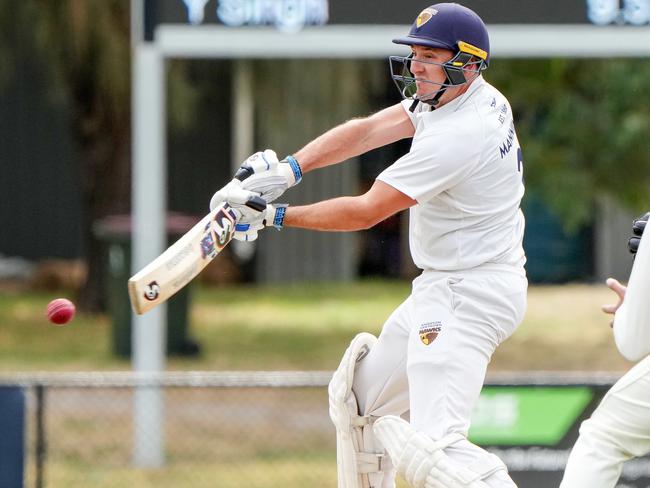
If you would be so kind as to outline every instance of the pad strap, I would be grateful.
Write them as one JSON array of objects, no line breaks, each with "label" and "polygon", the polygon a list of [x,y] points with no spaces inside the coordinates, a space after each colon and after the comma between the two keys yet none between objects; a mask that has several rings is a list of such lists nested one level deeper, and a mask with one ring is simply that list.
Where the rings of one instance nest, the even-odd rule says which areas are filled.
[{"label": "pad strap", "polygon": [[357,452],[356,457],[358,473],[362,474],[366,474],[378,472],[382,471],[382,462],[383,454],[375,453],[361,452]]}]

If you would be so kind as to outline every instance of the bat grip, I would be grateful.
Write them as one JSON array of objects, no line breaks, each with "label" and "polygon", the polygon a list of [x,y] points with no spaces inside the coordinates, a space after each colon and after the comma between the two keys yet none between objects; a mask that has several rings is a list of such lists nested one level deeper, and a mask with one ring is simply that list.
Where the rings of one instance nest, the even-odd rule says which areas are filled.
[{"label": "bat grip", "polygon": [[254,196],[249,198],[245,204],[248,207],[259,212],[261,212],[265,210],[267,205],[266,201],[262,198],[258,196]]},{"label": "bat grip", "polygon": [[234,176],[234,178],[240,181],[242,181],[250,176],[254,174],[253,168],[242,166],[237,171]]}]

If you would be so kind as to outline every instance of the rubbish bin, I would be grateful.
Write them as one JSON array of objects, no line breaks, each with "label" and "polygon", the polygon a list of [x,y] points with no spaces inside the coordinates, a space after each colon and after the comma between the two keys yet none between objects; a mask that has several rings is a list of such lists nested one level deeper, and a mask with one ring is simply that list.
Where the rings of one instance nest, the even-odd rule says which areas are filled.
[{"label": "rubbish bin", "polygon": [[[113,215],[96,222],[94,227],[95,235],[106,244],[106,257],[107,265],[106,288],[109,314],[112,322],[112,351],[118,356],[131,357],[132,311],[128,294],[127,282],[132,274],[131,265],[131,215]],[[200,351],[199,345],[188,336],[188,315],[191,287],[191,283],[168,300],[167,319],[167,342],[166,347],[168,355],[197,355]],[[166,219],[166,231],[169,245],[183,235],[199,220],[195,217],[171,212]]]}]

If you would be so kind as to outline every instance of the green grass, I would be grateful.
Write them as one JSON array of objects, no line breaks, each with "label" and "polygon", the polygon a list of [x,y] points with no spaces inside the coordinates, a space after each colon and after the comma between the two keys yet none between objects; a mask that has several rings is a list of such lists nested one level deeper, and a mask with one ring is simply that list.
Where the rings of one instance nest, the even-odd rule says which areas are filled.
[{"label": "green grass", "polygon": [[[238,422],[223,423],[217,408],[233,413],[239,405],[250,408],[249,402],[279,402],[275,397],[240,398],[241,392],[214,392],[200,391],[168,392],[167,416],[182,416],[170,423],[167,432],[167,463],[160,469],[137,469],[130,466],[131,412],[128,407],[110,411],[111,404],[129,392],[93,391],[95,406],[72,391],[75,404],[64,404],[64,398],[51,396],[48,411],[49,449],[46,468],[46,486],[87,487],[137,486],[142,487],[201,486],[275,488],[290,486],[335,486],[336,471],[332,432],[311,433],[313,439],[299,438],[309,449],[309,458],[296,451],[296,439],[284,439],[285,429],[268,418],[245,434]],[[195,358],[168,358],[168,370],[267,370],[286,369],[333,370],[354,333],[364,330],[378,333],[382,323],[411,290],[408,282],[365,281],[344,284],[304,284],[287,286],[212,288],[195,286],[192,295],[190,334],[202,346],[202,354]],[[602,285],[568,285],[530,288],[528,313],[520,329],[496,351],[490,370],[626,370],[630,365],[616,353],[607,317],[599,311],[600,305],[610,301],[610,292]],[[79,315],[73,322],[61,328],[48,323],[44,314],[47,302],[57,296],[72,296],[64,292],[51,293],[8,290],[0,296],[0,371],[5,372],[19,371],[130,370],[129,361],[111,355],[111,322],[108,316]],[[286,404],[299,405],[305,392],[280,392]],[[26,486],[33,486],[34,468],[31,463],[26,470]],[[185,410],[196,402],[206,411]],[[324,416],[327,401],[323,395],[320,411]]]},{"label": "green grass", "polygon": [[5,291],[0,297],[0,370],[5,371],[52,369],[72,370],[77,369],[105,369],[115,367],[119,364],[110,354],[109,346],[109,319],[104,316],[96,316],[78,315],[73,322],[65,326],[56,326],[48,322],[44,312],[48,301],[63,293],[56,294],[25,292],[15,292]]},{"label": "green grass", "polygon": [[344,285],[313,284],[263,288],[248,287],[219,290],[201,290],[196,295],[196,305],[193,315],[192,329],[204,347],[206,358],[212,369],[329,369],[336,367],[341,354],[355,333],[364,330],[378,333],[382,324],[392,311],[409,293],[409,284],[401,282],[364,282]]},{"label": "green grass", "polygon": [[172,464],[165,468],[148,470],[92,464],[85,466],[80,470],[78,465],[64,462],[58,463],[50,463],[47,478],[48,486],[59,487],[75,487],[112,488],[118,486],[132,486],[140,488],[198,486],[217,486],[221,488],[239,488],[243,486],[254,488],[300,487],[329,488],[336,486],[336,465],[330,454],[330,459],[304,461],[295,456],[267,461],[258,459],[225,464],[219,462]]},{"label": "green grass", "polygon": [[[191,303],[190,335],[200,343],[203,352],[197,357],[170,357],[166,367],[173,370],[286,369],[328,370],[335,368],[343,351],[355,333],[363,330],[378,333],[383,322],[410,291],[410,283],[402,281],[362,281],[342,284],[304,284],[281,286],[240,286],[225,288],[193,286]],[[530,287],[528,312],[520,329],[496,351],[491,368],[497,370],[553,369],[558,370],[624,370],[630,366],[616,352],[606,316],[599,311],[600,305],[610,300],[609,290],[599,284]],[[59,327],[48,323],[44,314],[47,301],[66,292],[53,293],[8,291],[0,295],[0,371],[24,371],[121,370],[130,369],[130,362],[111,353],[111,320],[105,315],[78,315],[72,323]]]}]

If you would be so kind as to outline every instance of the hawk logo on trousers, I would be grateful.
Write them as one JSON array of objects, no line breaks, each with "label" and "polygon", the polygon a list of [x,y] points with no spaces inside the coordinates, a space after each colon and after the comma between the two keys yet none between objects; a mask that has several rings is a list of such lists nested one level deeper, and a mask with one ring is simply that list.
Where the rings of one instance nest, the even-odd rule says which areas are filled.
[{"label": "hawk logo on trousers", "polygon": [[429,345],[436,339],[440,332],[442,328],[442,323],[439,321],[430,322],[421,324],[419,328],[419,335],[421,342],[425,345]]}]

